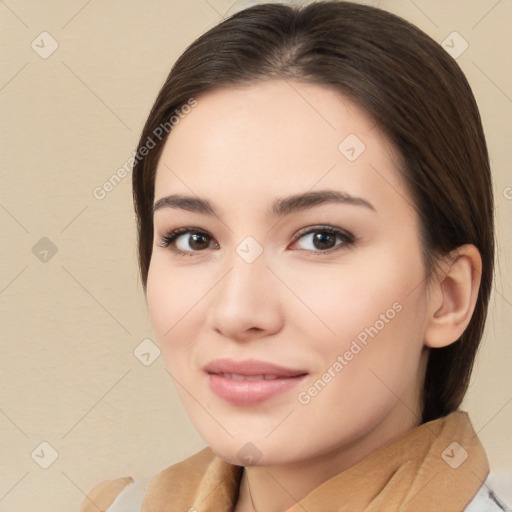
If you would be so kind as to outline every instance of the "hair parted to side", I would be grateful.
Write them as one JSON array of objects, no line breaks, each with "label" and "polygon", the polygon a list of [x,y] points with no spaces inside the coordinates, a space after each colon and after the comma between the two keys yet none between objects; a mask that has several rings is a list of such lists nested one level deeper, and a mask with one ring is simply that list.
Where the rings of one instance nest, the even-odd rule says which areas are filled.
[{"label": "hair parted to side", "polygon": [[158,95],[142,132],[133,169],[133,191],[138,233],[139,262],[143,286],[145,292],[153,242],[153,205],[156,168],[166,137],[162,137],[144,157],[140,150],[176,112],[192,98],[200,102],[199,95],[215,88],[249,84],[260,80],[283,79],[332,86],[365,110],[394,145],[403,159],[398,170],[404,176],[420,219],[426,278],[435,270],[437,258],[466,243],[474,244],[480,252],[483,266],[478,298],[471,322],[458,341],[444,348],[430,349],[424,388],[423,423],[445,416],[459,407],[467,389],[475,357],[483,332],[491,289],[494,264],[494,205],[488,153],[478,108],[470,87],[461,69],[441,46],[415,26],[395,15],[377,8],[341,1],[320,1],[306,5],[259,4],[236,13],[195,40],[176,61]]}]

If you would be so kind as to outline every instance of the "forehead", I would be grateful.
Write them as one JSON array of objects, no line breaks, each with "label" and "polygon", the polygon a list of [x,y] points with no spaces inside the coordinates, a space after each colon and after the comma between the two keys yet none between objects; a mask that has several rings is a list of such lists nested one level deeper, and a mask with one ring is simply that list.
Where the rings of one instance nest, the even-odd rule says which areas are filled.
[{"label": "forehead", "polygon": [[396,163],[398,159],[393,147],[379,130],[369,115],[332,87],[278,80],[213,90],[197,98],[197,104],[171,131],[158,164],[155,185],[155,198],[172,192],[193,193],[202,196],[221,195],[226,190],[226,201],[232,191],[245,192],[245,205],[250,205],[257,196],[280,195],[319,188],[341,188],[357,195],[379,182],[382,186],[382,175],[396,187],[401,186]]}]

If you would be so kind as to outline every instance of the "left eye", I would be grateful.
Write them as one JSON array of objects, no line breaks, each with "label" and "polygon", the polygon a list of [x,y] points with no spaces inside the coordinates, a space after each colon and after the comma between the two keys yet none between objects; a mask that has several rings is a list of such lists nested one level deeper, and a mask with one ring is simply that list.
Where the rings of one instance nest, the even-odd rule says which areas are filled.
[{"label": "left eye", "polygon": [[[341,248],[344,246],[351,246],[354,242],[354,237],[341,229],[326,226],[324,227],[309,228],[306,232],[299,233],[295,240],[305,239],[309,241],[310,248],[303,248],[308,252],[319,252],[324,254],[332,252]],[[341,239],[340,243],[336,244],[337,239]]]},{"label": "left eye", "polygon": [[[307,228],[296,235],[293,242],[295,246],[299,240],[309,238],[309,248],[301,248],[308,253],[326,254],[334,251],[354,244],[354,237],[349,233],[343,230],[329,226],[324,226],[320,227]],[[162,247],[170,247],[172,251],[180,255],[187,255],[192,256],[196,253],[208,248],[213,244],[213,248],[218,249],[219,246],[208,233],[197,229],[184,227],[173,230],[166,235],[162,237],[158,245]],[[342,241],[336,245],[337,239]]]}]

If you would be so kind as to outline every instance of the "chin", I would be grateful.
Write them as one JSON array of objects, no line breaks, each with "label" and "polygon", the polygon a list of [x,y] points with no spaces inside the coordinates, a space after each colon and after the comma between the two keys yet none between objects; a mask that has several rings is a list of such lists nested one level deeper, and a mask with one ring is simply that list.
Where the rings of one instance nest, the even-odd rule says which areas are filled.
[{"label": "chin", "polygon": [[243,466],[257,466],[271,464],[276,462],[275,460],[269,461],[261,449],[260,450],[256,444],[249,442],[232,442],[230,446],[219,446],[218,443],[209,446],[215,454],[224,461],[234,465]]},{"label": "chin", "polygon": [[279,454],[279,447],[273,446],[267,441],[262,440],[261,443],[244,440],[232,440],[221,446],[218,442],[207,444],[218,457],[227,462],[234,465],[250,467],[280,465],[286,465],[296,461],[298,454],[290,450]]}]

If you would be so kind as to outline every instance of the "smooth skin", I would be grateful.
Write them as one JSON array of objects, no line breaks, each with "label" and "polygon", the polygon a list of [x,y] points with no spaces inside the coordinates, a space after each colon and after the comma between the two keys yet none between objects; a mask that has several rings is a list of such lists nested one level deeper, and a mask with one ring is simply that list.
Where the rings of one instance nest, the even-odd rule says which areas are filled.
[{"label": "smooth skin", "polygon": [[[244,469],[236,512],[283,512],[324,482],[421,423],[421,393],[429,347],[443,347],[456,341],[469,323],[477,298],[482,263],[477,248],[466,244],[440,263],[440,271],[428,281],[422,259],[419,224],[412,199],[398,170],[399,156],[368,115],[330,87],[282,80],[269,81],[211,91],[197,98],[198,104],[170,133],[157,167],[154,202],[173,193],[209,199],[218,216],[172,208],[160,208],[154,212],[154,244],[147,285],[147,305],[163,357],[187,412],[200,435],[218,456],[233,464],[243,465],[237,453],[249,442],[258,448],[259,458]],[[235,406],[211,392],[203,365],[219,357],[263,360],[309,372],[303,385],[257,405]],[[324,204],[279,218],[265,215],[275,198],[321,190],[338,191],[367,201],[373,208],[359,204]],[[308,390],[348,349],[359,334],[374,324],[397,302],[402,308],[306,405],[298,401],[298,394]],[[264,251],[253,263],[247,263],[235,250],[247,236],[253,237]],[[366,148],[353,162],[346,157],[342,140],[354,133]],[[206,235],[193,240],[194,232],[183,234],[167,248],[161,241],[173,228],[192,227]],[[313,240],[325,225],[341,229],[355,238],[324,235],[322,246]],[[300,229],[318,227],[315,232],[298,236]]]}]

